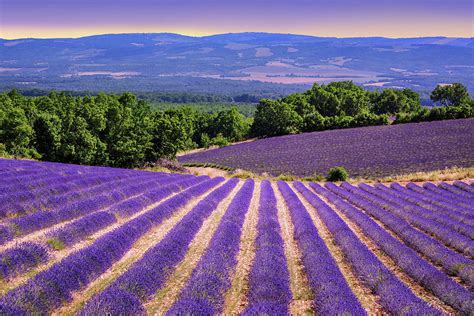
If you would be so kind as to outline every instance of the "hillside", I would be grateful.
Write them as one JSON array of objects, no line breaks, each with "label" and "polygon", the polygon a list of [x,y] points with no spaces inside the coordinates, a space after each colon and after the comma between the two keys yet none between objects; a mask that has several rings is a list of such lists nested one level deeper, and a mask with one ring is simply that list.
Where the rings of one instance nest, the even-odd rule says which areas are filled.
[{"label": "hillside", "polygon": [[185,314],[313,314],[404,314],[468,314],[474,312],[474,294],[468,289],[473,286],[474,250],[472,246],[474,186],[468,182],[412,184],[370,185],[294,183],[230,179],[51,163],[27,161],[0,160],[0,294],[0,315],[10,315],[43,313],[92,315]]},{"label": "hillside", "polygon": [[285,34],[257,33],[242,33],[197,37],[192,37],[175,34],[145,34],[109,34],[77,38],[0,40],[0,89],[4,90],[9,88],[74,90],[203,92],[220,94],[251,93],[277,96],[303,90],[313,82],[324,83],[340,80],[350,80],[372,88],[383,87],[408,87],[423,92],[431,90],[439,83],[462,82],[474,93],[473,73],[473,38],[445,38],[441,37],[394,39],[373,37],[369,38],[330,38]]},{"label": "hillside", "polygon": [[336,166],[344,166],[351,176],[378,177],[420,171],[431,171],[455,166],[462,167],[474,167],[474,119],[461,119],[444,121],[358,128],[318,132],[268,138],[182,156],[178,158],[181,163],[210,163],[252,171],[256,173],[267,173],[271,175],[290,174],[304,177],[316,174],[326,174],[329,169]]}]

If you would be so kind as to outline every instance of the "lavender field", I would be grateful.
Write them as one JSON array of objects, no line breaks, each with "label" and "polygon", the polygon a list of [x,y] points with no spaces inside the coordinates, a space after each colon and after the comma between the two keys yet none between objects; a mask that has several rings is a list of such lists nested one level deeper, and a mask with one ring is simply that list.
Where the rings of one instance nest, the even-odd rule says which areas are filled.
[{"label": "lavender field", "polygon": [[369,314],[422,315],[468,315],[474,313],[474,184],[467,181],[448,183],[353,185],[349,184],[255,181],[118,169],[2,159],[0,166],[0,315],[58,314],[97,315],[186,314],[202,315],[225,314],[275,314],[362,315]]},{"label": "lavender field", "polygon": [[344,166],[351,176],[377,177],[416,172],[438,170],[450,167],[474,167],[474,119],[461,119],[444,121],[358,128],[318,132],[269,138],[191,154],[179,157],[181,163],[210,163],[252,171],[259,174],[266,173],[274,176],[289,174],[303,177],[318,174],[325,175],[331,167]]}]

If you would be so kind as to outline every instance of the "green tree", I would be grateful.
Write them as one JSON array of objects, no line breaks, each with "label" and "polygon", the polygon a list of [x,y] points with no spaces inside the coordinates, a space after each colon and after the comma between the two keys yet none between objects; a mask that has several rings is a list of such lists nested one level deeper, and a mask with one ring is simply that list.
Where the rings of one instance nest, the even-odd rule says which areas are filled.
[{"label": "green tree", "polygon": [[438,103],[442,106],[458,106],[463,104],[469,102],[470,98],[469,94],[465,86],[459,83],[455,83],[448,85],[438,85],[432,92],[430,98],[434,103]]},{"label": "green tree", "polygon": [[232,107],[228,110],[219,112],[216,118],[215,124],[218,130],[217,134],[221,133],[223,137],[230,141],[239,141],[243,139],[248,134],[249,130],[249,126],[244,116],[238,112],[237,107]]},{"label": "green tree", "polygon": [[302,121],[302,119],[290,105],[286,103],[266,99],[260,100],[252,126],[252,133],[256,136],[273,136],[289,134],[298,132]]}]

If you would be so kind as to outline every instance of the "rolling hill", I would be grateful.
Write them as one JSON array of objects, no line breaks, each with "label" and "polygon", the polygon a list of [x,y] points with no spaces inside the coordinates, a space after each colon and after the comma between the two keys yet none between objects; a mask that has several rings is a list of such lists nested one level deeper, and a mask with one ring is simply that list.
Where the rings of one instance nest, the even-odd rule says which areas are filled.
[{"label": "rolling hill", "polygon": [[445,38],[441,37],[396,39],[382,38],[328,38],[288,34],[242,33],[195,37],[164,33],[153,34],[111,34],[76,38],[0,40],[0,90],[15,87],[24,89],[103,90],[164,91],[222,93],[233,92],[278,95],[304,90],[312,82],[322,83],[340,80],[351,80],[367,87],[409,87],[421,92],[431,91],[437,83],[461,82],[474,92],[472,73],[474,66],[474,40],[470,38]]},{"label": "rolling hill", "polygon": [[267,173],[274,176],[285,174],[300,176],[325,175],[330,168],[341,165],[348,170],[351,176],[377,177],[422,171],[430,171],[453,167],[474,167],[474,119],[465,119],[383,126],[366,127],[318,132],[268,138],[190,154],[178,157],[181,163],[210,163],[252,171],[256,173]]}]

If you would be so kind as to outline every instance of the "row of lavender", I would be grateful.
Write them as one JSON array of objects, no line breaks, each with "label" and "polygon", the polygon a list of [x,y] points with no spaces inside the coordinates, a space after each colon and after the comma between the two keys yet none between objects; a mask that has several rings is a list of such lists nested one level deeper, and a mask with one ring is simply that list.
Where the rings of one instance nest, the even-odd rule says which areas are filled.
[{"label": "row of lavender", "polygon": [[[14,193],[0,195],[3,205],[2,211],[8,207],[15,216],[8,216],[1,219],[0,234],[0,280],[7,280],[50,259],[51,248],[57,250],[69,247],[91,235],[116,223],[119,219],[124,220],[167,197],[183,189],[204,181],[207,177],[195,177],[187,175],[172,175],[143,172],[106,168],[97,168],[96,172],[85,172],[89,167],[69,165],[61,165],[62,168],[53,168],[43,176],[39,176],[33,168],[24,170],[24,161],[7,161],[18,177],[9,176],[13,179],[23,179],[18,182],[13,181],[4,191]],[[30,209],[29,213],[22,213],[18,203],[20,199],[23,203],[40,204],[44,207]],[[20,242],[24,239],[28,240],[32,234],[43,234],[42,242]],[[42,163],[36,163],[41,171],[45,168]],[[8,201],[16,201],[16,209]],[[63,187],[63,191],[58,192],[57,187]],[[2,160],[0,166],[5,166],[6,162]],[[72,185],[73,181],[82,187]],[[64,181],[72,178],[71,182]],[[21,194],[25,198],[18,198]],[[29,167],[33,162],[28,162]]]},{"label": "row of lavender", "polygon": [[[445,304],[462,314],[471,314],[474,310],[474,295],[469,289],[469,278],[460,282],[451,276],[452,270],[439,271],[442,265],[402,240],[405,232],[410,233],[419,232],[417,238],[431,239],[430,246],[441,244],[436,235],[430,237],[412,226],[402,217],[390,213],[383,208],[394,211],[388,204],[383,207],[371,204],[370,200],[380,201],[375,194],[364,196],[364,202],[360,204],[358,193],[362,195],[367,186],[361,185],[361,189],[345,184],[339,186],[329,183],[324,188],[314,183],[310,184],[310,189],[301,183],[293,183],[294,189],[286,183],[280,181],[277,186],[288,208],[294,227],[295,240],[302,254],[302,260],[313,296],[313,307],[319,314],[366,314],[365,310],[344,277],[312,220],[308,209],[302,203],[296,192],[309,202],[361,281],[376,295],[382,307],[391,314],[430,315],[440,315],[444,312],[420,297],[375,255],[359,238],[340,215],[342,213],[388,256],[399,265],[403,272]],[[230,288],[244,217],[250,204],[252,182],[248,181],[234,198],[206,251],[167,315],[193,314],[217,315],[223,312],[225,294]],[[180,222],[166,238],[151,250],[128,271],[86,305],[80,314],[145,314],[144,306],[164,284],[182,258],[197,229],[191,222],[200,225],[204,219],[190,212],[187,216],[197,216],[197,223],[189,218]],[[255,255],[249,274],[246,314],[288,314],[292,295],[280,224],[278,218],[274,191],[268,181],[262,181],[261,188]],[[471,266],[471,260],[448,246],[443,247],[453,258],[464,262],[455,273],[459,275],[473,275],[466,272]],[[374,215],[377,210],[387,217],[378,217]],[[394,226],[381,226],[393,220]],[[192,212],[201,212],[197,206]],[[382,193],[383,186],[377,186]]]},{"label": "row of lavender", "polygon": [[[301,252],[304,270],[313,294],[314,308],[320,314],[365,314],[364,308],[341,271],[312,219],[311,211],[320,219],[358,277],[377,297],[384,310],[394,314],[439,314],[443,313],[418,296],[364,244],[349,222],[358,227],[363,235],[399,266],[403,273],[435,296],[442,302],[462,314],[474,312],[472,245],[474,187],[463,182],[401,186],[397,184],[368,186],[363,184],[355,186],[345,183],[340,186],[328,183],[325,187],[312,183],[308,186],[296,182],[291,185],[279,181],[277,188],[283,198],[294,226],[295,241]],[[122,275],[83,307],[81,314],[144,314],[144,306],[165,283],[175,268],[183,259],[191,243],[207,218],[238,184],[237,180],[210,179],[203,177],[158,175],[154,183],[144,175],[137,178],[130,172],[130,181],[109,188],[110,192],[118,190],[122,200],[111,200],[104,208],[102,204],[84,215],[80,214],[64,225],[55,222],[46,236],[70,246],[99,230],[124,220],[123,224],[105,233],[92,243],[30,279],[27,283],[12,290],[0,299],[0,313],[17,314],[53,311],[72,299],[72,292],[83,289],[125,255],[135,242],[194,198],[210,191],[162,240],[152,247]],[[238,190],[221,220],[207,248],[168,314],[215,314],[223,312],[225,293],[229,290],[236,265],[243,226],[249,209],[255,184],[249,179]],[[274,188],[265,180],[261,185],[254,259],[249,274],[246,314],[287,314],[292,295]],[[11,244],[0,261],[9,263],[6,276],[10,277],[47,260],[48,251],[36,244],[22,244],[18,246]],[[4,221],[7,225],[18,218],[29,218],[35,212]],[[314,207],[310,210],[302,204],[303,199]],[[15,238],[27,237],[29,232]]]}]

